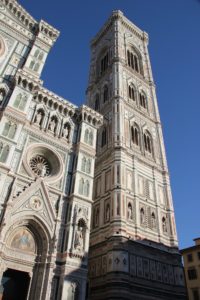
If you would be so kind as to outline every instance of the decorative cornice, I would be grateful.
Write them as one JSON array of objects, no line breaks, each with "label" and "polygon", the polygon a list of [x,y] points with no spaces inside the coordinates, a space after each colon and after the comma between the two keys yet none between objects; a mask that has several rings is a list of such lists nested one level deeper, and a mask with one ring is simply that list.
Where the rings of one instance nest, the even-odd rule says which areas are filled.
[{"label": "decorative cornice", "polygon": [[2,14],[0,16],[1,20],[8,25],[15,28],[15,30],[31,39],[33,39],[34,36],[38,36],[44,43],[48,44],[48,46],[52,46],[58,37],[59,35],[59,31],[44,21],[42,20],[38,23],[17,1],[13,0],[0,0],[0,11],[2,8],[2,12],[4,8],[4,5],[8,10],[19,22],[23,27],[16,23],[14,19],[9,19],[6,15]]},{"label": "decorative cornice", "polygon": [[103,116],[99,113],[89,107],[85,105],[82,105],[79,110],[83,121],[84,121],[98,128],[103,125]]}]

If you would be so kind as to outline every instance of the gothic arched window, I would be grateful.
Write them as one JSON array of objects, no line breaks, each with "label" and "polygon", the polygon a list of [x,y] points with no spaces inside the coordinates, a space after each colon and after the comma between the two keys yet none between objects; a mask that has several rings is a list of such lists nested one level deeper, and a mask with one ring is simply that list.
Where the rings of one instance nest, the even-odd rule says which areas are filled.
[{"label": "gothic arched window", "polygon": [[36,57],[38,57],[40,52],[39,49],[36,49],[34,53],[34,57],[38,58]]},{"label": "gothic arched window", "polygon": [[86,173],[90,174],[91,170],[91,159],[87,159],[86,166],[85,171],[86,169]]},{"label": "gothic arched window", "polygon": [[128,90],[129,88],[129,98],[135,101],[136,99],[135,90],[133,86],[131,85],[130,84]]},{"label": "gothic arched window", "polygon": [[146,109],[147,107],[147,98],[144,92],[143,91],[139,93],[140,106]]},{"label": "gothic arched window", "polygon": [[84,184],[84,180],[82,177],[79,181],[79,194],[82,195],[83,195]]},{"label": "gothic arched window", "polygon": [[144,143],[145,151],[149,152],[151,154],[153,153],[152,144],[152,138],[149,132],[147,131],[145,131],[144,136]]},{"label": "gothic arched window", "polygon": [[84,142],[87,143],[88,143],[89,139],[89,131],[87,128],[85,131],[84,138]]},{"label": "gothic arched window", "polygon": [[107,141],[107,132],[105,126],[102,132],[102,138],[101,143],[101,147],[104,147],[106,145]]},{"label": "gothic arched window", "polygon": [[109,86],[105,85],[103,91],[103,101],[104,103],[108,101],[109,99],[109,92],[108,87]]},{"label": "gothic arched window", "polygon": [[27,102],[27,95],[22,95],[21,93],[17,95],[13,105],[14,107],[20,110],[24,110]]},{"label": "gothic arched window", "polygon": [[108,202],[106,206],[105,216],[105,220],[107,223],[110,219],[110,205]]},{"label": "gothic arched window", "polygon": [[99,209],[98,206],[95,210],[95,227],[99,226]]},{"label": "gothic arched window", "polygon": [[84,188],[83,193],[87,198],[89,195],[89,186],[90,188],[89,182],[87,179],[84,183]]},{"label": "gothic arched window", "polygon": [[109,53],[108,51],[101,57],[100,66],[100,74],[103,74],[105,72],[109,65]]},{"label": "gothic arched window", "polygon": [[1,134],[11,139],[15,138],[14,137],[16,132],[17,126],[16,124],[12,124],[11,122],[6,122],[4,126],[3,133]]},{"label": "gothic arched window", "polygon": [[86,170],[86,159],[84,156],[82,159],[81,169],[84,173]]},{"label": "gothic arched window", "polygon": [[140,140],[139,129],[137,125],[138,124],[133,124],[135,125],[131,127],[132,142],[136,145],[139,146]]},{"label": "gothic arched window", "polygon": [[129,50],[127,50],[127,54],[128,66],[132,68],[134,70],[139,73],[141,73],[140,68],[139,58],[137,54],[133,51]]},{"label": "gothic arched window", "polygon": [[44,56],[44,53],[41,51],[38,57],[38,60],[42,61]]},{"label": "gothic arched window", "polygon": [[96,111],[99,111],[100,109],[100,101],[99,94],[96,94],[95,101],[95,107],[94,107]]},{"label": "gothic arched window", "polygon": [[40,64],[38,63],[36,63],[33,69],[33,71],[38,72],[40,67]]},{"label": "gothic arched window", "polygon": [[35,65],[35,61],[33,60],[32,59],[29,65],[29,67],[32,71]]},{"label": "gothic arched window", "polygon": [[10,147],[9,149],[9,145],[3,145],[1,142],[0,147],[0,162],[5,163],[7,159],[9,153]]},{"label": "gothic arched window", "polygon": [[89,136],[89,145],[91,145],[92,147],[93,143],[93,133],[94,132],[90,131]]}]

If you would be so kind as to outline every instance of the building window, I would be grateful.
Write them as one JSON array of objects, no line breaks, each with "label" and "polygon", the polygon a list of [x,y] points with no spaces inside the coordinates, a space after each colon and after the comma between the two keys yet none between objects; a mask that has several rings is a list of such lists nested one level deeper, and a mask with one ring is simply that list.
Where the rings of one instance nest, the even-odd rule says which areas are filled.
[{"label": "building window", "polygon": [[15,124],[10,123],[12,122],[6,122],[4,126],[4,128],[2,134],[3,135],[6,137],[11,138],[9,139],[13,139],[15,135],[17,127],[17,125]]},{"label": "building window", "polygon": [[147,98],[145,94],[143,93],[145,92],[140,92],[139,94],[140,106],[144,108],[145,110],[147,107]]},{"label": "building window", "polygon": [[131,85],[129,85],[129,98],[135,101],[136,99],[135,90],[133,86]]},{"label": "building window", "polygon": [[192,290],[193,300],[200,300],[199,296],[199,292],[198,289],[194,289],[196,290]]},{"label": "building window", "polygon": [[19,94],[18,94],[14,102],[13,106],[18,109],[20,110],[24,110],[27,102],[27,97],[26,95],[22,95],[21,93]]},{"label": "building window", "polygon": [[90,188],[89,182],[87,179],[84,183],[84,188],[83,192],[84,196],[88,197],[89,195],[89,186]]},{"label": "building window", "polygon": [[106,145],[107,141],[107,132],[105,127],[102,132],[102,138],[101,143],[101,147],[104,147]]},{"label": "building window", "polygon": [[101,61],[100,70],[100,74],[104,73],[108,67],[109,65],[109,56],[108,52],[102,57]]},{"label": "building window", "polygon": [[86,173],[90,174],[91,172],[91,159],[87,159],[86,166]]},{"label": "building window", "polygon": [[105,220],[107,223],[110,219],[110,205],[111,204],[107,203],[105,213]]},{"label": "building window", "polygon": [[200,259],[200,252],[198,252],[197,254],[199,261]]},{"label": "building window", "polygon": [[137,125],[135,123],[134,126],[131,127],[132,142],[136,145],[139,146],[139,130]]},{"label": "building window", "polygon": [[9,152],[10,149],[8,145],[3,145],[3,143],[1,143],[0,146],[0,162],[5,163],[7,159]]},{"label": "building window", "polygon": [[107,84],[105,87],[104,85],[103,96],[103,101],[104,103],[108,101],[109,99],[109,92]]},{"label": "building window", "polygon": [[129,50],[128,49],[127,54],[128,66],[130,67],[137,72],[140,73],[139,63],[139,59],[136,53],[133,52]]},{"label": "building window", "polygon": [[144,143],[145,151],[149,152],[151,154],[153,153],[152,144],[152,139],[150,133],[146,131],[144,134]]},{"label": "building window", "polygon": [[100,109],[100,103],[99,94],[96,94],[95,103],[95,107],[94,107],[96,111],[99,111]]},{"label": "building window", "polygon": [[82,195],[86,196],[87,198],[89,195],[90,189],[90,185],[88,180],[84,180],[82,177],[79,181],[79,194]]},{"label": "building window", "polygon": [[82,195],[83,194],[84,180],[82,177],[79,182],[79,194]]},{"label": "building window", "polygon": [[188,276],[189,280],[193,280],[197,279],[197,273],[195,268],[191,268],[193,269],[188,269]]},{"label": "building window", "polygon": [[83,156],[82,161],[81,169],[84,173],[86,169],[86,158],[84,157]]},{"label": "building window", "polygon": [[187,260],[188,262],[192,262],[193,261],[193,257],[191,252],[190,254],[187,255]]},{"label": "building window", "polygon": [[93,144],[93,132],[91,130],[87,129],[85,131],[84,138],[84,142],[92,146]]}]

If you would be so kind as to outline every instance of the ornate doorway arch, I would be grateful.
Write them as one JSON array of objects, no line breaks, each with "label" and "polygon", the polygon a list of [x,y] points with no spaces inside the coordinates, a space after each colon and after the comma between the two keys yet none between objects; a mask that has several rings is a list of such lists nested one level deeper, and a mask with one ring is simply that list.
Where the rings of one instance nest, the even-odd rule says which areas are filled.
[{"label": "ornate doorway arch", "polygon": [[[9,279],[14,282],[16,272],[19,272],[19,277],[25,278],[22,273],[27,273],[30,279],[28,286],[26,299],[32,300],[37,299],[43,299],[43,295],[45,294],[49,275],[49,266],[47,257],[49,253],[50,237],[45,227],[40,221],[35,218],[15,222],[6,232],[4,238],[4,242],[0,244],[1,250],[1,258],[0,274],[2,279],[1,282],[1,291],[4,300],[5,288],[5,275],[11,274]],[[11,270],[10,273],[6,271]]]}]

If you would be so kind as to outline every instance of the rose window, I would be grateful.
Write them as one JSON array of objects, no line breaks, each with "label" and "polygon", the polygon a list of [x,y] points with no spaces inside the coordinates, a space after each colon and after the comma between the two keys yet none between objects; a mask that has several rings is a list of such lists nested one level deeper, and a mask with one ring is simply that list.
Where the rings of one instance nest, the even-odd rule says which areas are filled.
[{"label": "rose window", "polygon": [[40,155],[36,155],[30,159],[30,167],[35,174],[41,177],[46,177],[50,175],[51,173],[51,168],[50,164],[46,158],[44,156]]}]

